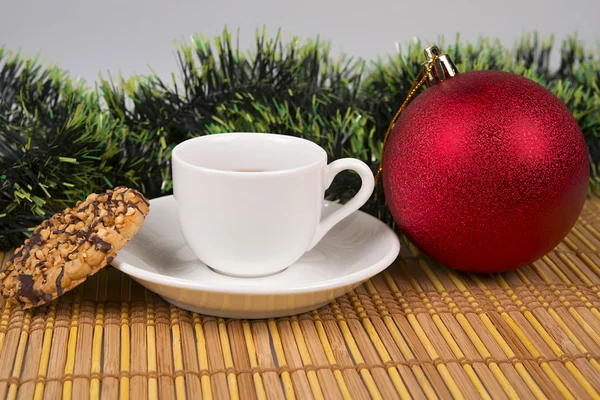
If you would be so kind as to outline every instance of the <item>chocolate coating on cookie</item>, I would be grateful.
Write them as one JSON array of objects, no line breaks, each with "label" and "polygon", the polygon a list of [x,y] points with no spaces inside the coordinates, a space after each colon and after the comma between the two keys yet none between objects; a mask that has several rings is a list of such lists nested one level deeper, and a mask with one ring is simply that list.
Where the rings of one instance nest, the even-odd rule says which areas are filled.
[{"label": "chocolate coating on cookie", "polygon": [[37,302],[38,296],[34,292],[34,287],[33,289],[34,283],[32,275],[17,275],[17,279],[19,282],[19,288],[17,294],[19,297],[23,297],[27,299],[31,302]]},{"label": "chocolate coating on cookie", "polygon": [[24,308],[45,304],[80,284],[87,278],[111,262],[119,251],[137,232],[149,211],[149,203],[139,191],[124,187],[120,187],[100,194],[91,194],[85,201],[54,215],[40,224],[4,267],[0,272],[0,292],[7,301],[20,305]]},{"label": "chocolate coating on cookie", "polygon": [[59,274],[56,279],[55,284],[55,285],[57,289],[57,293],[59,296],[64,293],[64,289],[61,284],[62,278],[64,275],[64,268],[63,266],[60,270]]},{"label": "chocolate coating on cookie", "polygon": [[112,246],[111,245],[100,238],[96,236],[95,236],[91,238],[90,238],[95,244],[97,249],[106,253],[108,253],[110,250]]}]

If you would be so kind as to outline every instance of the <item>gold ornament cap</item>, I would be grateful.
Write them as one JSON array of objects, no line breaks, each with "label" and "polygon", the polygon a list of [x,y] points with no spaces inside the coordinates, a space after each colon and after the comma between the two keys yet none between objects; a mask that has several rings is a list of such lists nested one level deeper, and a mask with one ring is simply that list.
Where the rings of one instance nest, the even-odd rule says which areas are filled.
[{"label": "gold ornament cap", "polygon": [[430,86],[448,79],[452,78],[458,74],[459,72],[448,54],[440,54],[440,49],[434,45],[426,48],[424,51],[427,60],[422,64],[428,72],[427,75],[427,84]]}]

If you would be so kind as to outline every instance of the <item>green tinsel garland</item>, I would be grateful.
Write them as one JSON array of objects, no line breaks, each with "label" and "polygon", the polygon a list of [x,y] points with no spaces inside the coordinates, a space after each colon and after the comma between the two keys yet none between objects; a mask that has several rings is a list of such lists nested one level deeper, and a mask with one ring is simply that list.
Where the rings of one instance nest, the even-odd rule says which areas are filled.
[{"label": "green tinsel garland", "polygon": [[[170,152],[177,143],[194,136],[232,131],[253,131],[295,135],[312,140],[326,149],[331,160],[346,156],[360,158],[376,170],[381,152],[383,135],[394,113],[405,97],[423,60],[422,43],[413,43],[396,54],[370,62],[346,57],[333,58],[326,42],[293,40],[284,44],[279,37],[269,38],[263,33],[257,34],[256,47],[252,53],[241,53],[228,33],[224,31],[213,43],[196,35],[191,44],[178,47],[180,83],[166,82],[155,76],[109,79],[101,79],[98,91],[78,84],[57,67],[43,67],[38,61],[0,49],[0,249],[18,245],[41,220],[95,191],[122,184],[138,187],[150,198],[171,193]],[[579,123],[588,144],[592,166],[590,187],[600,189],[598,170],[600,166],[600,62],[598,53],[588,52],[575,37],[562,42],[560,67],[552,71],[549,60],[553,39],[542,41],[534,34],[525,36],[510,49],[490,39],[481,39],[476,43],[438,43],[443,50],[451,55],[459,70],[501,69],[523,75],[546,86],[568,106]],[[345,200],[354,194],[361,183],[353,173],[344,173],[336,180],[326,195],[330,199]],[[381,186],[363,209],[391,224]]]}]

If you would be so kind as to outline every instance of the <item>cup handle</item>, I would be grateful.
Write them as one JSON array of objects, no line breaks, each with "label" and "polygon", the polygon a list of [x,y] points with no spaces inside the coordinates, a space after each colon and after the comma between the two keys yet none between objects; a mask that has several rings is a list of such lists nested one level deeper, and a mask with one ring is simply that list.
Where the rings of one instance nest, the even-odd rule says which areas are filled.
[{"label": "cup handle", "polygon": [[331,163],[326,167],[325,174],[325,188],[328,189],[336,175],[345,170],[353,170],[357,172],[361,178],[362,184],[360,189],[353,198],[339,209],[320,221],[316,233],[308,250],[310,250],[323,238],[326,233],[338,223],[364,205],[370,197],[374,189],[374,177],[370,168],[363,162],[357,159],[351,158],[342,158]]}]

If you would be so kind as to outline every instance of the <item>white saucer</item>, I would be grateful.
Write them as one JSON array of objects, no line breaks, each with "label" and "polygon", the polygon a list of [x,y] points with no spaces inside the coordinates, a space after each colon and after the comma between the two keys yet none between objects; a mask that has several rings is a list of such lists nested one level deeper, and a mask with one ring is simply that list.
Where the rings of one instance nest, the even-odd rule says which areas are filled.
[{"label": "white saucer", "polygon": [[[278,274],[257,278],[237,278],[216,273],[198,260],[185,243],[180,232],[176,216],[176,203],[172,195],[151,200],[150,212],[140,231],[119,253],[113,264],[117,268],[176,306],[198,313],[229,318],[264,318],[285,316],[309,311],[322,306],[351,290],[389,266],[399,254],[400,244],[396,233],[379,220],[358,210],[330,230],[314,249],[307,253],[297,262]],[[335,203],[324,202],[323,217],[341,206]]]}]

